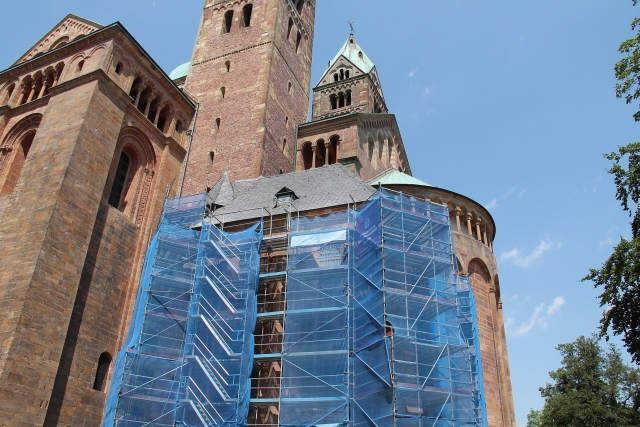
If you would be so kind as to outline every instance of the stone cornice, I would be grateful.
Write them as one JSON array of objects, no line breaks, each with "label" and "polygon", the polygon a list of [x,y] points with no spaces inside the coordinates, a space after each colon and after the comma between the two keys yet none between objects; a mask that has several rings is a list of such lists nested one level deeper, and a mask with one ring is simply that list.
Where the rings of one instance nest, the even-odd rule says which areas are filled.
[{"label": "stone cornice", "polygon": [[[172,100],[195,109],[195,105],[171,80],[131,35],[119,22],[113,24],[89,34],[82,38],[69,43],[35,58],[20,63],[0,72],[0,82],[13,79],[23,75],[32,73],[49,65],[54,65],[71,57],[77,52],[111,40],[117,39],[121,44],[130,45],[125,47],[134,50],[143,57],[137,59],[137,64],[143,68],[145,72],[165,88],[167,93],[171,93]],[[147,59],[146,65],[142,59]]]}]

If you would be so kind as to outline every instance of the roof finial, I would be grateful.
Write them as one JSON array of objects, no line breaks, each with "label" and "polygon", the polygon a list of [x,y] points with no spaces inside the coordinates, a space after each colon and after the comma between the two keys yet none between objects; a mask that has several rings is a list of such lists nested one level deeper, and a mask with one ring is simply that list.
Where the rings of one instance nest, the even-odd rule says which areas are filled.
[{"label": "roof finial", "polygon": [[351,31],[350,35],[354,35],[354,26],[356,23],[355,21],[351,20],[348,21],[348,22],[350,26],[351,30]]}]

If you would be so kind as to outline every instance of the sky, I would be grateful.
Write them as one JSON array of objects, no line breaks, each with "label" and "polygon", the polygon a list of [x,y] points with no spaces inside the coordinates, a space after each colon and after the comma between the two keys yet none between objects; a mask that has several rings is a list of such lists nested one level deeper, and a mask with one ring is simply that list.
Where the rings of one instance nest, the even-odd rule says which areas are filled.
[{"label": "sky", "polygon": [[[355,21],[355,35],[360,45],[376,65],[389,111],[396,115],[413,174],[422,181],[466,195],[487,207],[498,224],[494,250],[498,262],[512,380],[518,426],[526,426],[526,413],[543,405],[538,389],[549,381],[548,372],[561,366],[556,346],[595,332],[602,311],[597,301],[598,290],[579,280],[606,259],[621,236],[630,237],[629,219],[615,200],[615,185],[606,170],[610,163],[601,156],[637,139],[638,126],[631,117],[637,107],[615,97],[613,64],[621,58],[616,48],[633,34],[629,25],[640,9],[633,9],[631,0],[541,0],[522,2],[503,0],[409,1],[357,0],[317,0],[312,83],[317,83],[327,64],[349,36],[349,20]],[[25,2],[1,0],[6,18],[0,28],[3,46],[0,52],[0,70],[9,66],[69,12],[106,25],[119,20],[166,72],[190,59],[202,8],[203,0],[31,0],[25,14]]]}]

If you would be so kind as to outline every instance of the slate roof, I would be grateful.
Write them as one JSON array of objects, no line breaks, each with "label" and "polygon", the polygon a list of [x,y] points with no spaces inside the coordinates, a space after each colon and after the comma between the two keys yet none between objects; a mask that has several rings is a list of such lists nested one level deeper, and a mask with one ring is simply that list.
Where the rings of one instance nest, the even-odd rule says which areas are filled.
[{"label": "slate roof", "polygon": [[289,210],[289,202],[278,204],[277,193],[285,187],[295,193],[297,198],[291,202],[292,206],[291,211],[300,212],[344,205],[355,201],[359,203],[368,199],[377,190],[340,164],[335,164],[309,170],[255,179],[238,181],[232,184],[233,192],[233,197],[222,204],[218,202],[226,184],[218,184],[226,179],[224,175],[210,192],[211,198],[207,195],[207,201],[216,198],[216,204],[224,206],[215,210],[213,214],[213,223],[230,222],[261,218],[262,216],[284,214]]},{"label": "slate roof", "polygon": [[228,203],[232,201],[235,195],[233,187],[228,176],[228,172],[225,172],[224,174],[218,181],[214,186],[208,193],[206,197],[206,204],[208,205],[215,204],[213,205],[224,206],[228,204]]},{"label": "slate roof", "polygon": [[420,186],[431,187],[432,186],[414,177],[404,173],[392,168],[390,168],[373,178],[368,181],[370,185],[376,185],[381,184],[382,186],[389,185],[415,185]]}]

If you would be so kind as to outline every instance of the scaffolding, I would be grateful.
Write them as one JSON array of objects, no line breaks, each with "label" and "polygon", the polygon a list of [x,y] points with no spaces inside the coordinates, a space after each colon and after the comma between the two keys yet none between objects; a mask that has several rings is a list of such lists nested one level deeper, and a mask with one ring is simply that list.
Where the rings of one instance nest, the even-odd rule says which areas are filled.
[{"label": "scaffolding", "polygon": [[[239,233],[226,233],[207,223],[201,223],[204,212],[204,194],[167,201],[158,231],[149,247],[130,330],[122,350],[116,358],[103,426],[133,427],[146,426],[183,426],[212,425],[229,427],[246,423],[250,391],[249,377],[253,359],[253,330],[256,319],[256,293],[261,235],[257,225]],[[195,229],[200,224],[201,231]]]},{"label": "scaffolding", "polygon": [[226,224],[205,212],[203,195],[167,201],[159,230],[149,248],[129,334],[116,362],[103,426],[326,427],[440,427],[487,426],[475,304],[468,277],[456,274],[447,207],[381,189],[358,208],[307,219],[291,205],[284,216],[263,218],[256,224]]}]

